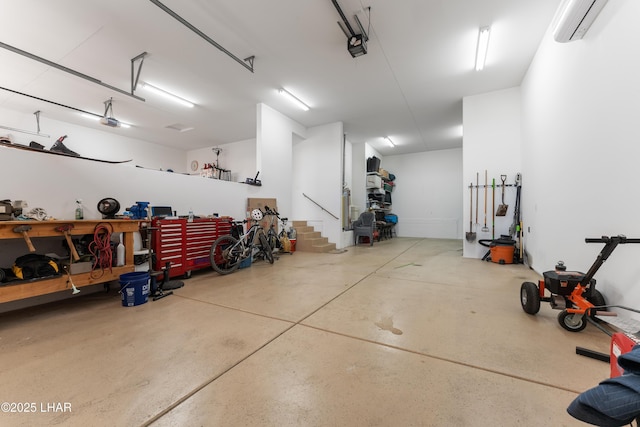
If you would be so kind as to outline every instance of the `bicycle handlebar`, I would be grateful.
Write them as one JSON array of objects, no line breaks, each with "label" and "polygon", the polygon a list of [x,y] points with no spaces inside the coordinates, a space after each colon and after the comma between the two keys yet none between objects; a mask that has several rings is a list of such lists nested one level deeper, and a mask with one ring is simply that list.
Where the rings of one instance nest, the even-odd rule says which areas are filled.
[{"label": "bicycle handlebar", "polygon": [[265,212],[263,213],[266,215],[273,215],[277,217],[279,219],[284,222],[288,221],[288,217],[286,217],[282,218],[278,212],[272,209],[268,206],[265,206],[264,209]]},{"label": "bicycle handlebar", "polygon": [[271,209],[270,207],[265,205],[264,210],[266,215],[272,215],[279,216],[279,213],[276,211]]},{"label": "bicycle handlebar", "polygon": [[620,244],[631,243],[640,243],[640,238],[628,238],[622,234],[617,236],[613,236],[609,237],[607,236],[603,236],[599,238],[585,238],[585,243],[610,243],[616,241]]}]

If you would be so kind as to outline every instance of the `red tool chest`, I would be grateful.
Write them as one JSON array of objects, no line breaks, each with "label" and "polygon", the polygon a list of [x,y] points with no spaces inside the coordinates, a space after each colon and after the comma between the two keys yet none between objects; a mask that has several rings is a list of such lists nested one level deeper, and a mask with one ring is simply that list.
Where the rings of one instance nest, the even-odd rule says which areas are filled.
[{"label": "red tool chest", "polygon": [[219,236],[231,233],[231,224],[232,218],[224,217],[220,218],[195,218],[190,223],[186,218],[166,219],[157,218],[152,220],[152,245],[155,258],[154,270],[159,271],[165,266],[166,262],[171,262],[170,277],[183,276],[188,278],[194,270],[210,267],[209,252],[212,244]]}]

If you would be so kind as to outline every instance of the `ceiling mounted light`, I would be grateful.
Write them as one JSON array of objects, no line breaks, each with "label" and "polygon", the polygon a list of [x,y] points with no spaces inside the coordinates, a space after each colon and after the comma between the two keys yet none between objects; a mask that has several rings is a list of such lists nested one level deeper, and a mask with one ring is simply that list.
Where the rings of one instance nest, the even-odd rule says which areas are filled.
[{"label": "ceiling mounted light", "polygon": [[387,142],[390,147],[394,147],[396,146],[394,142],[387,136],[384,137],[384,138]]},{"label": "ceiling mounted light", "polygon": [[283,95],[293,103],[303,110],[307,111],[311,108],[298,98],[286,90],[282,88],[278,90],[278,92]]},{"label": "ceiling mounted light", "polygon": [[480,28],[478,38],[476,55],[475,70],[479,71],[483,70],[485,64],[488,47],[490,32],[490,26]]},{"label": "ceiling mounted light", "polygon": [[145,82],[141,82],[140,84],[142,88],[148,91],[164,97],[182,105],[191,108],[195,107],[193,103],[178,96]]}]

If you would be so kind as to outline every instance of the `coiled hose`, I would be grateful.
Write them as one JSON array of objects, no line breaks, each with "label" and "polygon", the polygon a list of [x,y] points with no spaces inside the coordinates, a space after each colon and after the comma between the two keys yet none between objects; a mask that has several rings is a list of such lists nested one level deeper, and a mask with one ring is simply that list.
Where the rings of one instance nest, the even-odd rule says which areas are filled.
[{"label": "coiled hose", "polygon": [[112,225],[108,223],[98,223],[94,229],[94,236],[93,241],[89,243],[88,248],[89,252],[94,256],[94,262],[91,273],[91,277],[95,279],[101,277],[107,269],[111,272],[112,270],[113,256],[111,246],[111,235],[113,231]]}]

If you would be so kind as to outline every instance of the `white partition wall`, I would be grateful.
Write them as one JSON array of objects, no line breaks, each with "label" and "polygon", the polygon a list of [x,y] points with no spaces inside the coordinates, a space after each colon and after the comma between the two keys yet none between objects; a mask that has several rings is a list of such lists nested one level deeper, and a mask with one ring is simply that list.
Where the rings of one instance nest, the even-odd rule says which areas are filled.
[{"label": "white partition wall", "polygon": [[[569,269],[587,271],[603,245],[585,243],[584,238],[621,234],[633,237],[640,237],[638,214],[640,203],[636,189],[639,183],[640,131],[638,125],[640,86],[637,71],[640,65],[640,57],[636,54],[640,29],[637,25],[637,18],[640,14],[640,3],[636,1],[609,1],[583,40],[564,44],[554,42],[550,34],[546,35],[522,85],[523,123],[523,173],[524,177],[523,206],[526,236],[526,247],[531,265],[539,272],[551,269],[558,260],[564,260]],[[598,288],[610,303],[640,308],[640,245],[623,245],[618,248],[598,272]]]},{"label": "white partition wall", "polygon": [[[516,173],[521,173],[521,104],[520,87],[463,98],[463,118],[464,122],[462,192],[461,196],[463,216],[464,256],[472,258],[482,258],[487,251],[487,247],[480,244],[479,240],[491,240],[510,233],[509,229],[513,225],[516,194],[515,187],[505,187],[505,204],[509,206],[506,216],[493,216],[502,200],[501,187],[495,188],[495,201],[493,188],[487,188],[487,227],[489,231],[482,231],[485,225],[484,208],[484,177],[487,170],[488,186],[492,186],[494,178],[497,185],[502,185],[501,176],[506,174],[506,184],[514,185]],[[476,185],[478,173],[481,187],[479,194],[480,199],[478,220],[479,224],[475,222],[476,193],[474,190],[471,213],[469,207],[470,200],[469,185]],[[471,230],[477,234],[474,242],[467,241],[465,234]],[[523,193],[527,192],[530,179],[523,173]]]}]

